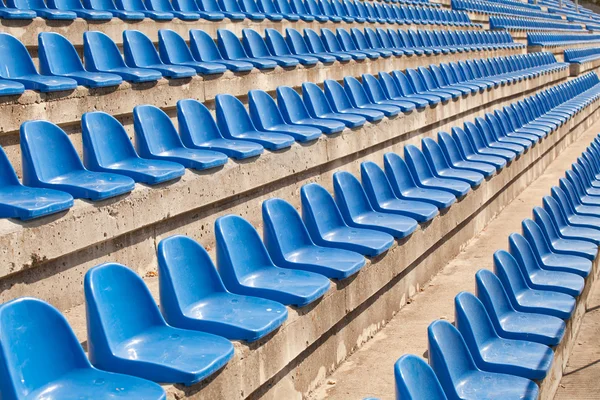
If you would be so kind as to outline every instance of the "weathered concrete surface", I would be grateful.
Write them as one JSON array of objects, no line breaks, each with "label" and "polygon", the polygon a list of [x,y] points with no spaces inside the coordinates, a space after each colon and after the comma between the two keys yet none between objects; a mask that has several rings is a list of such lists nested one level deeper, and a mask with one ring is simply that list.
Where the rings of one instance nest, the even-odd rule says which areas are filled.
[{"label": "weathered concrete surface", "polygon": [[[419,144],[421,137],[436,135],[439,130],[445,130],[530,94],[522,81],[519,87],[523,92],[517,93],[509,86],[495,90],[505,91],[507,97],[501,97],[496,101],[486,103],[484,99],[494,91],[458,100],[354,130],[348,130],[337,136],[321,137],[318,141],[307,144],[296,144],[290,149],[277,152],[268,152],[256,159],[229,163],[219,170],[200,172],[188,171],[180,181],[152,187],[137,185],[132,193],[115,199],[95,203],[78,200],[70,211],[31,222],[0,220],[0,276],[14,275],[0,281],[0,301],[27,294],[47,299],[63,309],[78,304],[79,282],[86,269],[103,260],[119,249],[126,249],[122,262],[135,264],[140,272],[147,270],[155,261],[145,246],[153,246],[158,238],[166,232],[186,227],[189,234],[204,241],[207,246],[213,247],[212,222],[220,213],[235,212],[249,216],[253,223],[260,224],[259,202],[239,200],[242,195],[250,199],[274,195],[280,190],[288,194],[299,191],[300,182],[319,179],[323,173],[351,166],[358,172],[358,160],[367,159],[380,160],[383,152],[401,150],[405,143]],[[545,84],[551,84],[556,76],[548,75],[529,87],[538,90]]]},{"label": "weathered concrete surface", "polygon": [[[394,398],[394,386],[393,365],[401,355],[409,353],[427,358],[427,326],[436,319],[453,320],[455,295],[462,291],[474,291],[474,273],[481,268],[493,269],[492,254],[499,249],[508,249],[508,234],[519,230],[522,219],[530,217],[532,208],[541,204],[542,197],[548,194],[551,186],[557,184],[558,178],[564,175],[564,171],[581,153],[599,131],[600,123],[596,122],[583,133],[581,129],[566,137],[560,147],[570,146],[561,152],[554,152],[556,157],[548,157],[540,161],[539,169],[540,177],[526,175],[534,182],[526,188],[477,236],[464,249],[457,257],[448,263],[448,258],[437,257],[433,260],[424,260],[432,274],[439,272],[430,282],[420,279],[420,290],[415,290],[416,296],[409,295],[407,303],[380,332],[369,337],[366,330],[362,337],[372,339],[353,354],[327,379],[327,383],[322,385],[310,395],[309,399],[337,399],[352,400],[373,396],[385,400]],[[369,310],[378,310],[395,306],[403,291],[394,288],[380,294],[379,299],[371,304]],[[576,327],[572,326],[564,344],[557,356],[557,366],[564,365],[568,351],[574,342]],[[574,322],[580,321],[585,302],[580,301]],[[586,292],[590,292],[593,288],[588,277]],[[387,319],[373,319],[383,325]],[[548,382],[558,383],[556,376]],[[547,391],[544,398],[551,398]],[[559,367],[552,372],[562,371]],[[592,344],[597,345],[597,340],[593,340]],[[599,270],[596,264],[596,277]]]},{"label": "weathered concrete surface", "polygon": [[572,77],[592,71],[597,73],[600,72],[600,58],[594,60],[588,61],[581,63],[570,63],[570,74]]},{"label": "weathered concrete surface", "polygon": [[576,337],[574,349],[570,356],[556,395],[554,400],[590,400],[597,399],[600,392],[600,347],[598,344],[598,337],[600,337],[600,285],[596,285],[587,304],[587,309],[578,336]]},{"label": "weathered concrete surface", "polygon": [[571,49],[578,49],[583,48],[598,47],[600,44],[598,41],[594,41],[590,43],[580,43],[561,45],[560,46],[554,45],[547,45],[541,46],[537,45],[531,46],[527,46],[527,53],[540,52],[552,52],[555,56],[558,61],[564,61],[564,50]]},{"label": "weathered concrete surface", "polygon": [[[235,343],[236,356],[216,377],[200,385],[192,387],[168,386],[170,398],[208,398],[213,399],[258,398],[289,399],[300,398],[322,382],[326,374],[363,343],[403,306],[407,298],[413,296],[447,260],[455,256],[466,243],[485,226],[488,221],[540,174],[545,168],[591,121],[582,114],[571,124],[560,129],[450,208],[444,215],[439,216],[383,255],[373,260],[356,276],[345,281],[335,283],[322,300],[306,308],[298,309],[290,308],[290,319],[275,333],[256,344]],[[81,305],[65,313],[81,341],[85,342],[85,313]],[[298,186],[269,194],[265,197],[282,197],[298,207]],[[157,278],[147,278],[146,282],[157,298]],[[175,233],[191,234],[185,226],[165,233],[162,237]],[[331,188],[331,173],[327,173],[319,183]],[[358,169],[360,159],[344,168],[355,174]],[[114,261],[123,262],[116,253],[109,258]],[[600,110],[596,110],[593,120],[600,117]],[[259,204],[262,198],[246,201]]]}]

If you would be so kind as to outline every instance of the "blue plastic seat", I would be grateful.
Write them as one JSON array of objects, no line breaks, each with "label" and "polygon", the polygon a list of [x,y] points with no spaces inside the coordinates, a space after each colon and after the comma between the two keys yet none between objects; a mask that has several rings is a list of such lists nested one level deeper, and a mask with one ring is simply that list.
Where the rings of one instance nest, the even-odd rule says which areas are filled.
[{"label": "blue plastic seat", "polygon": [[198,14],[200,18],[205,19],[211,21],[221,21],[226,17],[223,13],[219,11],[207,11],[201,10],[198,4],[195,0],[173,0],[172,3],[174,10],[182,12]]},{"label": "blue plastic seat", "polygon": [[408,354],[403,356],[396,362],[394,366],[396,397],[397,400],[419,400],[423,399],[434,400],[448,400],[434,372],[424,360],[414,355]]},{"label": "blue plastic seat", "polygon": [[179,65],[168,65],[163,63],[151,40],[141,32],[136,30],[125,30],[123,33],[123,41],[125,61],[128,66],[135,68],[149,69],[153,71],[159,71],[164,77],[173,78],[188,78],[196,75],[196,70],[190,67]]},{"label": "blue plastic seat", "polygon": [[86,9],[101,11],[105,11],[110,13],[114,16],[126,21],[139,21],[145,18],[144,14],[140,12],[119,10],[114,3],[113,0],[83,0],[83,4]]},{"label": "blue plastic seat", "polygon": [[209,75],[212,74],[220,74],[225,72],[227,68],[224,64],[217,62],[208,62],[195,60],[184,39],[174,31],[166,29],[162,29],[158,31],[159,43],[159,48],[160,58],[163,63],[193,68],[199,74]]},{"label": "blue plastic seat", "polygon": [[397,115],[402,111],[399,106],[388,104],[374,104],[369,98],[363,86],[356,78],[348,76],[344,78],[344,89],[352,107],[362,110],[377,111],[384,113],[388,117],[393,117]]},{"label": "blue plastic seat", "polygon": [[346,224],[351,227],[371,229],[385,232],[393,236],[397,239],[405,238],[414,232],[418,226],[417,221],[409,217],[376,211],[372,207],[364,190],[358,179],[348,172],[343,171],[339,171],[333,174],[333,183],[336,202]]},{"label": "blue plastic seat", "polygon": [[288,313],[287,308],[281,304],[273,301],[256,297],[237,295],[227,291],[216,268],[207,252],[199,243],[185,236],[175,235],[162,240],[159,244],[157,252],[159,273],[159,286],[161,310],[167,323],[177,328],[201,331],[221,336],[231,340],[255,341],[275,330],[287,319]]},{"label": "blue plastic seat", "polygon": [[134,108],[133,112],[134,126],[136,141],[136,149],[141,157],[151,159],[175,162],[192,169],[201,170],[218,167],[227,163],[228,159],[225,154],[213,150],[189,148],[185,147],[176,129],[168,115],[157,107],[149,105],[141,105]]},{"label": "blue plastic seat", "polygon": [[53,9],[64,11],[73,12],[79,17],[87,20],[96,21],[105,21],[113,19],[113,14],[108,11],[86,9],[83,5],[80,0],[48,0],[47,2],[48,8]]},{"label": "blue plastic seat", "polygon": [[216,96],[215,100],[216,106],[216,116],[217,124],[223,136],[229,139],[242,140],[248,140],[259,144],[270,150],[278,150],[290,147],[294,142],[294,137],[287,134],[276,132],[262,132],[257,129],[247,111],[241,101],[232,95],[221,94]]},{"label": "blue plastic seat", "polygon": [[437,376],[448,398],[452,400],[477,400],[485,398],[494,398],[506,400],[532,400],[537,399],[539,390],[536,384],[528,379],[503,373],[485,372],[477,368],[472,356],[460,332],[447,321],[438,320],[429,325],[428,330],[429,363]]},{"label": "blue plastic seat", "polygon": [[226,287],[230,292],[242,295],[255,296],[276,301],[285,305],[294,305],[300,307],[310,304],[324,295],[330,289],[330,281],[325,276],[311,272],[296,269],[280,268],[275,266],[257,232],[249,223],[239,216],[227,215],[216,220],[215,225],[216,247],[218,268],[222,279]]},{"label": "blue plastic seat", "polygon": [[128,11],[141,12],[144,16],[154,20],[161,21],[169,21],[174,18],[174,14],[170,12],[156,11],[152,11],[147,9],[142,0],[115,0],[115,4],[117,8],[121,10]]},{"label": "blue plastic seat", "polygon": [[8,95],[13,94],[19,94],[23,92],[23,88],[45,92],[61,91],[74,89],[78,86],[76,81],[68,78],[40,75],[37,71],[29,53],[24,45],[14,37],[5,33],[0,33],[0,45],[11,57],[3,57],[0,63],[0,78],[11,80],[9,81],[0,80],[0,93]]},{"label": "blue plastic seat", "polygon": [[560,343],[565,333],[566,326],[564,321],[560,318],[544,314],[516,311],[512,305],[500,280],[490,270],[479,270],[476,274],[476,286],[477,296],[485,308],[499,336],[508,339],[531,341],[550,346],[554,346]]},{"label": "blue plastic seat", "polygon": [[377,110],[364,108],[360,109],[353,106],[344,89],[337,81],[331,80],[325,80],[323,85],[325,95],[333,111],[337,113],[344,114],[358,115],[370,122],[376,122],[382,120],[385,115],[383,112]]},{"label": "blue plastic seat", "polygon": [[244,15],[249,15],[258,18],[264,18],[268,19],[272,21],[278,22],[283,20],[283,15],[276,13],[263,13],[258,6],[255,0],[240,0],[239,3],[240,10],[246,14]]},{"label": "blue plastic seat", "polygon": [[277,62],[269,59],[259,58],[255,58],[248,56],[242,44],[234,32],[224,29],[217,29],[218,43],[218,48],[223,58],[227,60],[248,62],[258,69],[272,69],[277,66]]},{"label": "blue plastic seat", "polygon": [[190,49],[195,60],[210,64],[219,64],[223,65],[228,69],[235,72],[244,72],[252,70],[254,67],[252,63],[238,60],[228,60],[224,59],[218,47],[211,37],[205,31],[194,29],[189,30],[190,42]]},{"label": "blue plastic seat", "polygon": [[317,129],[326,134],[332,134],[342,132],[345,128],[345,124],[339,121],[333,119],[317,118],[311,117],[300,95],[292,88],[288,86],[280,86],[276,88],[277,98],[277,104],[285,122],[291,125],[296,125],[312,127]]},{"label": "blue plastic seat", "polygon": [[471,161],[464,158],[456,142],[452,136],[445,132],[438,132],[437,142],[448,163],[455,169],[478,172],[487,178],[493,176],[497,170],[494,166],[486,163],[475,161]]},{"label": "blue plastic seat", "polygon": [[429,103],[426,99],[417,97],[405,96],[402,91],[396,80],[390,74],[386,72],[380,71],[378,75],[379,77],[378,82],[384,94],[388,99],[411,103],[418,109],[422,109],[426,107]]},{"label": "blue plastic seat", "polygon": [[514,233],[509,236],[509,250],[512,256],[516,259],[529,286],[534,289],[555,291],[568,294],[574,297],[578,296],[582,293],[585,283],[584,278],[576,274],[558,271],[549,271],[542,268],[537,259],[528,241],[520,234]]},{"label": "blue plastic seat", "polygon": [[173,328],[166,323],[142,278],[129,268],[115,263],[105,263],[90,269],[84,277],[84,288],[86,307],[89,357],[94,366],[107,371],[123,373],[159,382],[170,383],[182,383],[188,386],[199,382],[216,372],[225,365],[233,357],[234,351],[232,343],[227,339],[207,333]]},{"label": "blue plastic seat", "polygon": [[358,61],[366,59],[366,54],[356,51],[348,51],[344,50],[333,32],[326,28],[321,28],[321,37],[314,30],[306,28],[308,29],[304,29],[304,37],[308,46],[312,53],[319,54],[327,54],[333,56],[338,62],[347,62],[353,59]]},{"label": "blue plastic seat", "polygon": [[142,159],[137,154],[123,126],[112,116],[103,112],[90,112],[84,114],[81,120],[84,157],[85,166],[91,171],[110,172],[128,176],[138,182],[152,185],[175,179],[185,174],[185,168],[180,164],[166,161]]},{"label": "blue plastic seat", "polygon": [[84,167],[73,145],[64,131],[56,125],[46,121],[27,121],[20,126],[20,139],[23,169],[23,183],[28,186],[39,187],[64,191],[76,198],[85,198],[93,200],[101,200],[130,192],[136,184],[131,178],[111,173],[91,172]]},{"label": "blue plastic seat", "polygon": [[554,291],[533,289],[529,287],[525,278],[517,262],[511,254],[503,250],[495,251],[494,258],[494,269],[496,274],[500,280],[509,298],[512,305],[517,311],[537,313],[551,315],[566,320],[570,318],[575,309],[576,303],[574,296],[563,293]]},{"label": "blue plastic seat", "polygon": [[50,20],[73,20],[77,18],[77,14],[74,12],[48,8],[43,0],[7,0],[6,3],[8,7],[22,10],[33,10],[37,15],[39,17]]},{"label": "blue plastic seat", "polygon": [[477,154],[502,158],[508,162],[511,162],[516,159],[518,153],[512,151],[498,146],[492,146],[486,142],[481,132],[476,125],[470,122],[465,122],[464,127],[464,131],[470,141],[473,148]]},{"label": "blue plastic seat", "polygon": [[180,137],[185,147],[192,149],[204,149],[217,151],[223,153],[232,158],[237,159],[243,159],[257,156],[263,153],[264,149],[262,145],[246,140],[236,140],[224,138],[209,110],[201,103],[193,99],[186,99],[177,101],[177,118],[179,126]]},{"label": "blue plastic seat", "polygon": [[301,191],[302,214],[304,221],[313,241],[319,246],[340,248],[356,252],[366,256],[375,257],[388,250],[394,243],[394,238],[386,233],[370,229],[351,227],[345,223],[341,213],[332,196],[322,186],[313,183],[302,186]]},{"label": "blue plastic seat", "polygon": [[187,21],[196,21],[200,19],[200,13],[195,11],[189,10],[175,10],[173,5],[170,0],[144,0],[144,4],[149,11],[163,12],[173,14],[177,18]]},{"label": "blue plastic seat", "polygon": [[449,163],[437,142],[430,138],[423,138],[421,146],[423,150],[423,154],[434,175],[440,178],[446,178],[458,180],[468,183],[472,187],[476,187],[480,185],[484,178],[482,174],[478,172],[453,168]]},{"label": "blue plastic seat", "polygon": [[379,166],[372,162],[363,162],[361,165],[361,179],[366,193],[370,203],[374,210],[381,212],[402,215],[412,218],[419,222],[425,222],[434,218],[439,212],[437,207],[430,203],[419,200],[409,200],[402,198],[396,196],[386,174]]},{"label": "blue plastic seat", "polygon": [[539,343],[523,340],[506,339],[499,336],[484,306],[479,299],[469,292],[461,292],[454,299],[456,328],[461,334],[477,367],[484,371],[514,375],[533,380],[543,380],[547,375],[553,362],[554,354],[552,349],[545,345]]},{"label": "blue plastic seat", "polygon": [[91,398],[101,400],[111,400],[116,396],[144,400],[166,400],[166,393],[158,384],[136,377],[101,371],[91,366],[77,338],[64,316],[52,306],[38,299],[30,298],[19,298],[0,305],[0,378],[0,391],[5,399],[28,399],[32,400],[55,399]]},{"label": "blue plastic seat", "polygon": [[592,261],[584,257],[578,255],[572,254],[557,253],[553,251],[538,225],[530,219],[525,219],[522,223],[522,227],[524,236],[530,244],[534,254],[542,268],[551,271],[557,271],[574,273],[584,278],[588,276],[592,269]]},{"label": "blue plastic seat", "polygon": [[284,68],[290,68],[298,65],[299,61],[295,58],[284,56],[277,56],[272,54],[264,40],[259,33],[251,29],[246,28],[242,30],[242,42],[244,49],[249,56],[257,59],[274,61],[280,66]]},{"label": "blue plastic seat", "polygon": [[254,125],[259,131],[285,134],[291,136],[299,142],[306,142],[318,139],[323,132],[313,124],[288,123],[284,118],[274,99],[267,93],[261,90],[251,90],[248,94],[248,100],[250,116]]},{"label": "blue plastic seat", "polygon": [[280,16],[284,19],[291,21],[299,21],[300,16],[294,13],[282,13],[276,6],[273,0],[257,0],[257,5],[260,11],[266,14],[273,15],[279,17]]},{"label": "blue plastic seat", "polygon": [[569,224],[576,225],[587,226],[594,229],[599,228],[595,218],[600,217],[600,207],[594,205],[582,204],[581,199],[577,194],[575,187],[569,180],[560,177],[560,187],[554,187],[551,189],[553,198],[554,198],[564,212],[565,218],[568,220]]},{"label": "blue plastic seat", "polygon": [[363,126],[367,119],[357,114],[345,113],[339,113],[334,111],[329,103],[325,94],[317,85],[311,82],[304,82],[302,85],[302,97],[306,108],[311,118],[334,120],[341,122],[349,128],[355,128]]},{"label": "blue plastic seat", "polygon": [[[267,28],[265,31],[265,41],[270,53],[276,56],[283,56],[295,59],[299,61],[299,63],[305,66],[311,66],[316,65],[319,61],[326,62],[326,60],[318,57],[307,54],[293,54],[283,35],[278,30],[271,28]],[[328,62],[333,62],[333,58],[332,60]],[[295,0],[299,2],[301,0]],[[245,0],[250,1],[252,0]]]},{"label": "blue plastic seat", "polygon": [[2,148],[0,146],[0,218],[18,218],[22,220],[28,220],[59,212],[67,209],[73,206],[73,198],[70,194],[55,190],[26,187],[21,184],[9,160]]},{"label": "blue plastic seat", "polygon": [[11,20],[31,20],[37,16],[36,12],[32,10],[24,10],[12,7],[6,7],[3,1],[0,4],[0,17],[4,19]]},{"label": "blue plastic seat", "polygon": [[370,101],[375,104],[384,104],[400,107],[403,113],[409,113],[417,107],[413,102],[399,99],[392,99],[387,96],[380,82],[372,74],[363,74],[361,78],[364,89]]},{"label": "blue plastic seat", "polygon": [[149,82],[156,81],[163,77],[159,71],[145,68],[131,68],[127,66],[116,44],[104,33],[95,31],[86,31],[83,36],[84,42],[84,57],[86,69],[92,72],[105,72],[115,74],[121,76],[124,80],[137,83],[142,82]]},{"label": "blue plastic seat", "polygon": [[58,76],[66,77],[74,80],[80,85],[93,88],[113,86],[117,86],[121,84],[123,80],[119,75],[107,73],[86,71],[78,54],[73,45],[64,37],[56,33],[50,32],[41,32],[38,37],[38,53],[41,73],[45,75]]},{"label": "blue plastic seat", "polygon": [[332,279],[344,279],[356,273],[365,265],[366,261],[362,255],[351,251],[338,248],[317,246],[311,238],[305,225],[297,211],[288,203],[281,199],[273,198],[263,202],[262,211],[264,226],[263,234],[265,245],[274,263],[279,267],[303,270],[318,273]]},{"label": "blue plastic seat", "polygon": [[455,141],[462,157],[464,159],[468,161],[483,163],[488,164],[499,170],[505,167],[507,163],[506,159],[493,155],[477,153],[470,138],[462,128],[458,127],[452,127],[452,137]]},{"label": "blue plastic seat", "polygon": [[211,17],[217,16],[220,18],[221,16],[229,18],[232,21],[240,21],[245,19],[244,13],[240,12],[235,12],[224,10],[219,4],[217,0],[197,0],[197,4],[200,9]]}]

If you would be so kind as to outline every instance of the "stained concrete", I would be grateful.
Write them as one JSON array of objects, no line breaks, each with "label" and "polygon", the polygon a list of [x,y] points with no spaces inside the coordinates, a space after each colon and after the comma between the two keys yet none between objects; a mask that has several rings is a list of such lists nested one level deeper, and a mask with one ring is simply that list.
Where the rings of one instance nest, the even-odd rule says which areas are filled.
[{"label": "stained concrete", "polygon": [[576,76],[592,71],[596,73],[600,72],[600,57],[597,59],[588,61],[581,63],[570,63],[570,72],[571,76]]},{"label": "stained concrete", "polygon": [[[522,219],[530,217],[533,206],[541,205],[542,196],[549,194],[551,186],[558,183],[558,178],[564,176],[564,170],[578,157],[600,130],[600,123],[596,122],[582,135],[576,135],[571,138],[570,144],[545,170],[542,174],[513,201],[479,234],[475,236],[459,255],[448,263],[440,258],[438,268],[442,270],[429,282],[423,285],[421,290],[407,300],[407,305],[401,309],[381,331],[372,337],[366,344],[353,354],[310,395],[308,399],[342,399],[346,400],[359,399],[372,396],[385,400],[394,398],[394,386],[393,365],[401,355],[411,353],[427,358],[427,326],[436,319],[443,319],[453,321],[454,307],[453,300],[456,294],[462,291],[474,292],[474,273],[481,268],[493,269],[492,256],[496,250],[508,248],[507,238],[510,233],[519,231]],[[572,328],[568,338],[572,347],[577,330]],[[558,362],[565,363],[567,359],[562,353]],[[544,398],[551,398],[551,392],[544,392]],[[597,289],[588,284],[588,290]],[[580,306],[579,315],[583,314]]]}]

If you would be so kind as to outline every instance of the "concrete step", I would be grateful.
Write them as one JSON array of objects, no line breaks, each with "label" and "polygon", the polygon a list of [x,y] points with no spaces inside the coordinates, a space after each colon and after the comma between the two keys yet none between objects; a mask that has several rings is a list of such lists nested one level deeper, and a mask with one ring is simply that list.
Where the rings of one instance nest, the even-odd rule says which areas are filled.
[{"label": "concrete step", "polygon": [[[326,383],[315,390],[308,398],[312,400],[325,398],[351,400],[373,396],[385,400],[394,399],[394,382],[393,365],[402,354],[415,354],[427,359],[427,326],[436,319],[454,320],[454,296],[462,291],[474,292],[474,275],[480,268],[493,269],[492,255],[496,250],[508,248],[508,235],[513,232],[520,232],[522,219],[531,217],[532,207],[541,205],[542,197],[549,194],[551,186],[556,185],[558,180],[600,131],[600,123],[596,121],[584,132],[574,133],[569,139],[570,144],[550,163],[540,176],[511,202],[477,235],[469,243],[460,254],[449,262],[440,259],[440,270],[438,275],[424,285],[392,319],[360,349],[350,356],[326,379]],[[585,301],[581,302],[578,307],[578,324],[570,325],[570,331],[563,343],[560,358],[558,352],[555,363],[561,374],[568,357],[569,350],[576,341],[574,340],[585,306]],[[539,399],[552,398],[558,382],[559,376],[552,381],[553,388],[547,386]],[[587,295],[598,288],[586,281]],[[596,341],[591,341],[587,346],[596,345]],[[577,370],[575,366],[565,372]],[[577,399],[567,395],[564,399]],[[586,393],[592,393],[586,386]]]}]

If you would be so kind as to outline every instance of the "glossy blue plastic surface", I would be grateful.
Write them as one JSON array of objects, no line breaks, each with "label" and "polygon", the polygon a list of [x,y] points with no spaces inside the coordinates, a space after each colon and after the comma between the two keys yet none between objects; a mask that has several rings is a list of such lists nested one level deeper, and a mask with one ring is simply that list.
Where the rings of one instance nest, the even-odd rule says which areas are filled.
[{"label": "glossy blue plastic surface", "polygon": [[229,139],[224,138],[209,110],[203,104],[196,100],[192,99],[185,99],[177,101],[177,118],[179,126],[180,137],[184,145],[189,148],[205,149],[219,151],[234,159],[243,159],[257,156],[263,153],[264,149],[262,145],[250,141]]},{"label": "glossy blue plastic surface", "polygon": [[476,171],[455,168],[451,165],[436,141],[430,138],[424,138],[421,145],[425,158],[433,173],[436,177],[443,178],[447,178],[459,180],[467,183],[473,187],[479,186],[484,181],[484,175]]},{"label": "glossy blue plastic surface", "polygon": [[493,372],[485,372],[478,369],[460,332],[447,321],[438,320],[429,325],[428,332],[429,363],[437,376],[449,400],[476,400],[490,398],[508,400],[532,400],[537,399],[539,389],[533,381],[525,378]]},{"label": "glossy blue plastic surface", "polygon": [[245,140],[257,143],[270,150],[280,150],[291,146],[294,142],[294,137],[284,133],[276,132],[259,131],[255,126],[248,112],[240,100],[234,96],[226,94],[220,94],[215,97],[216,111],[216,119],[219,129],[225,138],[244,141]]},{"label": "glossy blue plastic surface", "polygon": [[469,292],[461,292],[455,298],[455,321],[456,327],[461,334],[477,367],[484,371],[508,374],[534,380],[541,380],[545,378],[552,364],[554,354],[551,348],[543,344],[522,340],[506,339],[499,336],[484,306],[479,299]]},{"label": "glossy blue plastic surface", "polygon": [[210,74],[220,74],[225,72],[227,68],[224,64],[216,62],[208,62],[195,60],[190,49],[183,38],[173,30],[165,29],[158,30],[159,46],[159,50],[160,58],[163,63],[177,65],[192,68],[199,74],[209,75]]},{"label": "glossy blue plastic surface", "polygon": [[367,120],[363,117],[356,114],[335,112],[328,101],[324,92],[315,84],[311,82],[304,82],[302,85],[302,97],[306,108],[311,118],[333,120],[341,122],[349,128],[355,128],[363,126]]},{"label": "glossy blue plastic surface", "polygon": [[104,33],[95,31],[86,31],[83,36],[84,44],[84,57],[86,69],[93,72],[105,72],[115,74],[121,76],[124,80],[137,83],[142,82],[151,82],[159,79],[163,76],[159,71],[146,68],[131,68],[127,66],[116,44]]},{"label": "glossy blue plastic surface", "polygon": [[154,20],[161,21],[169,21],[174,18],[174,14],[170,12],[156,11],[152,11],[146,8],[142,0],[115,0],[115,3],[118,9],[127,11],[140,12],[145,16]]},{"label": "glossy blue plastic surface", "polygon": [[107,21],[113,19],[113,14],[107,11],[85,9],[80,0],[48,0],[47,4],[50,9],[54,9],[73,12],[79,17],[87,20],[96,21]]},{"label": "glossy blue plastic surface", "polygon": [[225,337],[231,340],[255,341],[276,329],[287,319],[288,313],[286,307],[279,303],[262,298],[232,294],[227,291],[216,268],[205,249],[197,242],[185,236],[178,235],[165,238],[159,243],[157,253],[159,270],[159,286],[161,310],[167,322],[174,327],[202,331]]},{"label": "glossy blue plastic surface", "polygon": [[85,198],[93,200],[101,200],[130,192],[136,184],[131,178],[111,173],[95,172],[88,171],[83,165],[73,145],[64,131],[56,125],[46,121],[27,121],[20,126],[20,137],[23,171],[23,183],[28,186],[32,186],[58,190],[66,192],[77,198]]},{"label": "glossy blue plastic surface", "polygon": [[573,273],[557,271],[549,271],[542,268],[537,259],[528,241],[520,234],[514,233],[509,236],[509,250],[512,256],[516,259],[529,286],[535,289],[556,291],[568,294],[576,298],[583,290],[585,282],[581,276]]},{"label": "glossy blue plastic surface", "polygon": [[202,30],[194,29],[189,30],[190,42],[190,49],[195,60],[213,64],[214,63],[223,65],[228,69],[235,72],[244,72],[252,70],[255,67],[249,62],[234,60],[225,60],[212,37]]},{"label": "glossy blue plastic surface", "polygon": [[[312,66],[317,64],[320,60],[319,58],[306,54],[294,54],[291,50],[282,34],[278,30],[271,28],[267,28],[265,31],[265,42],[271,54],[278,56],[283,56],[290,57],[299,61],[300,64],[307,66]],[[247,1],[254,1],[252,0],[244,0]],[[295,0],[297,1],[301,3],[300,0]]]},{"label": "glossy blue plastic surface", "polygon": [[23,10],[30,10],[34,11],[37,15],[39,17],[50,20],[74,20],[77,16],[74,12],[54,9],[49,9],[43,0],[7,0],[7,7]]},{"label": "glossy blue plastic surface", "polygon": [[295,58],[284,56],[277,56],[272,54],[264,40],[259,33],[251,29],[246,28],[242,30],[242,42],[245,52],[251,57],[260,59],[271,60],[275,62],[283,68],[292,68],[298,65],[299,61]]},{"label": "glossy blue plastic surface", "polygon": [[565,320],[569,319],[575,309],[575,299],[573,296],[555,291],[533,289],[529,287],[516,260],[507,252],[503,250],[495,251],[494,258],[494,269],[496,274],[502,283],[512,305],[517,311],[528,312],[552,315]]},{"label": "glossy blue plastic surface", "polygon": [[394,238],[386,233],[370,229],[351,227],[345,223],[341,213],[332,196],[320,185],[312,183],[302,186],[301,191],[302,214],[304,221],[313,241],[318,245],[327,247],[342,248],[372,257],[379,255],[389,249],[394,244]]},{"label": "glossy blue plastic surface", "polygon": [[419,400],[423,399],[434,400],[448,400],[434,372],[425,361],[421,358],[411,354],[403,355],[395,364],[394,367],[396,395],[396,400]]},{"label": "glossy blue plastic surface", "polygon": [[185,173],[185,168],[180,164],[167,161],[142,159],[137,154],[123,126],[112,116],[103,112],[90,112],[84,114],[81,121],[84,158],[84,164],[90,171],[111,172],[127,176],[138,182],[152,185],[178,178]]},{"label": "glossy blue plastic surface", "polygon": [[133,111],[134,127],[136,138],[136,147],[140,156],[145,158],[175,162],[189,168],[200,170],[217,167],[226,164],[228,160],[226,155],[217,151],[202,149],[192,149],[184,146],[169,116],[163,111],[157,107],[149,105],[135,106]]},{"label": "glossy blue plastic surface", "polygon": [[325,80],[323,84],[325,95],[332,109],[337,113],[358,115],[370,122],[375,122],[381,120],[385,116],[383,112],[376,110],[362,108],[360,109],[353,106],[344,89],[337,81],[331,80]]},{"label": "glossy blue plastic surface", "polygon": [[274,198],[263,202],[262,211],[264,225],[263,232],[264,242],[274,263],[279,267],[304,270],[317,273],[333,279],[344,279],[356,273],[365,265],[366,261],[362,255],[348,250],[337,248],[317,246],[310,237],[307,229],[297,211],[288,203],[281,199]]},{"label": "glossy blue plastic surface", "polygon": [[73,206],[73,198],[70,194],[56,190],[26,187],[19,182],[18,178],[3,149],[0,146],[0,218],[17,218],[25,220],[36,218],[55,213],[65,210]]},{"label": "glossy blue plastic surface", "polygon": [[211,334],[175,328],[168,325],[161,314],[150,292],[141,278],[129,268],[115,263],[105,263],[90,269],[84,279],[84,289],[86,304],[89,357],[93,365],[104,370],[132,375],[158,382],[171,383],[195,384],[206,378],[220,369],[233,357],[234,351],[232,343],[227,339]]},{"label": "glossy blue plastic surface", "polygon": [[543,206],[554,222],[562,238],[585,240],[598,245],[600,244],[600,230],[592,226],[573,224],[568,218],[562,205],[558,203],[555,196],[559,192],[560,188],[553,188],[552,191],[553,197],[547,196],[543,197]]},{"label": "glossy blue plastic surface", "polygon": [[217,45],[220,52],[224,59],[229,60],[248,62],[258,69],[272,69],[277,66],[277,62],[269,59],[249,57],[242,44],[235,33],[225,29],[217,29],[217,35],[218,41]]},{"label": "glossy blue plastic surface", "polygon": [[111,13],[115,17],[128,21],[139,21],[144,19],[145,17],[143,13],[134,11],[130,11],[118,10],[116,6],[112,0],[83,0],[83,4],[86,9],[95,10],[106,11]]},{"label": "glossy blue plastic surface", "polygon": [[[77,88],[77,82],[69,78],[40,75],[37,71],[30,55],[25,46],[17,39],[11,35],[4,33],[0,33],[0,47],[6,54],[10,54],[10,57],[2,57],[0,60],[0,78],[2,78],[17,82],[23,85],[25,89],[38,90],[42,92],[47,92],[71,90]],[[23,92],[13,84],[11,92],[5,94],[18,94]],[[6,82],[5,85],[11,85],[11,82]]]},{"label": "glossy blue plastic surface", "polygon": [[470,161],[464,158],[454,138],[449,134],[445,132],[438,132],[438,145],[446,158],[446,161],[454,168],[462,170],[478,172],[487,178],[495,174],[497,168],[492,165],[476,161]]},{"label": "glossy blue plastic surface", "polygon": [[19,298],[0,305],[0,391],[4,400],[68,400],[87,399],[108,400],[132,398],[143,400],[166,400],[166,394],[160,385],[136,377],[101,371],[91,366],[78,340],[64,316],[52,306],[40,300],[32,298]]},{"label": "glossy blue plastic surface", "polygon": [[41,32],[38,37],[38,51],[41,73],[45,75],[61,76],[73,79],[79,84],[85,86],[93,88],[112,86],[117,86],[121,84],[123,80],[119,75],[107,73],[86,71],[77,52],[71,43],[64,37],[56,33],[50,32]]},{"label": "glossy blue plastic surface", "polygon": [[484,163],[489,164],[499,170],[505,167],[507,162],[504,158],[486,154],[481,154],[477,152],[469,137],[463,129],[459,127],[452,127],[452,136],[460,151],[462,158],[469,161]]},{"label": "glossy blue plastic surface", "polygon": [[293,305],[301,307],[309,304],[323,296],[330,286],[330,281],[325,276],[311,272],[296,269],[280,268],[274,265],[260,237],[252,225],[242,218],[233,214],[218,218],[215,224],[215,228],[217,259],[218,268],[222,279],[226,287],[230,292],[242,295],[256,296],[276,301],[286,305]]},{"label": "glossy blue plastic surface", "polygon": [[300,95],[292,88],[288,86],[279,86],[276,91],[277,95],[277,103],[284,119],[288,124],[299,125],[304,125],[316,128],[326,134],[332,134],[340,132],[345,129],[345,124],[339,121],[333,119],[317,118],[313,118],[308,111]]},{"label": "glossy blue plastic surface", "polygon": [[550,346],[555,346],[561,341],[565,333],[566,326],[564,321],[560,318],[544,314],[516,311],[512,305],[500,280],[490,270],[479,270],[476,274],[476,286],[477,296],[484,306],[499,336],[503,338],[536,342]]}]

